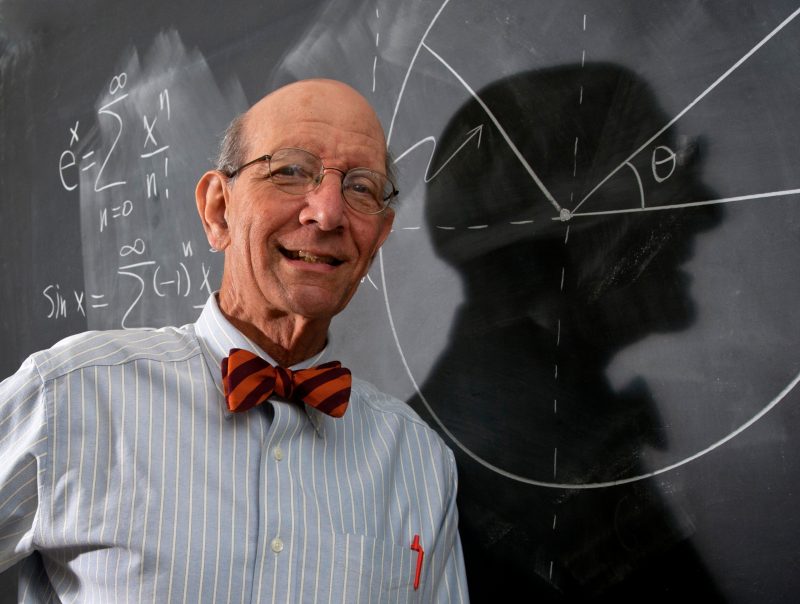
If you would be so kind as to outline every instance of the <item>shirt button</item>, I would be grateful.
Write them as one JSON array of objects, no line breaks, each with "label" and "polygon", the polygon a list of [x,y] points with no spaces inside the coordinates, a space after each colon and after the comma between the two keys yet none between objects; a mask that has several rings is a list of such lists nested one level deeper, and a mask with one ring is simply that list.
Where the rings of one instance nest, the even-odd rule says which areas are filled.
[{"label": "shirt button", "polygon": [[280,461],[283,459],[283,452],[280,446],[275,446],[273,449],[273,456],[275,460]]},{"label": "shirt button", "polygon": [[284,544],[282,540],[277,537],[272,540],[271,545],[272,552],[279,553],[283,550]]}]

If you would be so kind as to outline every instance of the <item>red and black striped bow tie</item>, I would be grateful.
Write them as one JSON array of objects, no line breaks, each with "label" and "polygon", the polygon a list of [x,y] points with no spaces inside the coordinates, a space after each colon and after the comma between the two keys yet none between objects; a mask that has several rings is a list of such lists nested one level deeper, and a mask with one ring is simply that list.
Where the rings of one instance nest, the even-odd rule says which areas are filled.
[{"label": "red and black striped bow tie", "polygon": [[315,367],[297,370],[275,367],[260,357],[247,350],[233,348],[221,364],[223,387],[229,410],[236,412],[245,411],[264,402],[273,394],[295,402],[303,402],[333,417],[343,417],[348,405],[351,389],[351,372],[335,360]]}]

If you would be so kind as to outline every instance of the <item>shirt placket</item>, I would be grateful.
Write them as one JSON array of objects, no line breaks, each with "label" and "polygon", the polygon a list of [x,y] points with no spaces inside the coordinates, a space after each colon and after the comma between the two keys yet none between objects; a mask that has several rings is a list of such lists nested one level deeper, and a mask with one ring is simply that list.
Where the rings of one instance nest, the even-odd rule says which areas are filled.
[{"label": "shirt placket", "polygon": [[258,545],[254,578],[253,602],[286,602],[291,581],[293,550],[295,544],[293,499],[292,486],[288,467],[292,436],[301,429],[301,422],[308,420],[300,407],[277,401],[273,406],[274,414],[271,425],[266,434],[260,453],[259,490],[259,526]]}]

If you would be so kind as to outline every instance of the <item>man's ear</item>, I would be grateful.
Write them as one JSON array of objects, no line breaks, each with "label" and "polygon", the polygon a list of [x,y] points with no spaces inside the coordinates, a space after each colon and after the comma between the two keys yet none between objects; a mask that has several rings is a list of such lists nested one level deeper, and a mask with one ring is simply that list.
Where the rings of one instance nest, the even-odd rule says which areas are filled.
[{"label": "man's ear", "polygon": [[223,250],[230,244],[230,235],[226,218],[229,196],[228,180],[226,176],[217,170],[212,170],[205,173],[198,182],[195,193],[198,212],[210,245],[217,250]]},{"label": "man's ear", "polygon": [[391,232],[394,219],[395,215],[394,209],[390,206],[384,211],[382,218],[383,218],[383,223],[381,227],[381,232],[378,247],[382,246],[388,236]]},{"label": "man's ear", "polygon": [[377,255],[380,248],[383,244],[388,236],[391,232],[395,214],[393,208],[388,207],[381,216],[382,222],[378,240],[368,264],[367,268],[364,274],[366,275],[374,260]]}]

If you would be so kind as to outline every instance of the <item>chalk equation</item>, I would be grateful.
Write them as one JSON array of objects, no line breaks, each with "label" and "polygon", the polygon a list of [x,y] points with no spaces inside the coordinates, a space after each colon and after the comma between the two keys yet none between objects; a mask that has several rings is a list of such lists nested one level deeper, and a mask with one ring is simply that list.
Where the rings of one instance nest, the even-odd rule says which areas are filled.
[{"label": "chalk equation", "polygon": [[100,86],[92,112],[76,115],[63,126],[64,146],[54,165],[61,190],[79,195],[84,284],[48,283],[41,288],[42,312],[51,321],[77,314],[85,316],[90,329],[129,328],[190,322],[216,287],[221,271],[221,255],[210,251],[196,213],[193,192],[197,178],[207,168],[226,123],[246,104],[238,86],[229,87],[223,96],[201,54],[186,50],[176,32],[159,35],[143,61],[133,49]]},{"label": "chalk equation", "polygon": [[[95,280],[94,287],[72,290],[72,300],[62,292],[60,284],[49,284],[43,290],[48,319],[66,318],[69,311],[83,315],[112,315],[114,327],[130,328],[130,319],[145,298],[157,300],[169,297],[188,299],[194,290],[206,296],[212,292],[210,281],[212,267],[203,260],[195,264],[192,240],[184,240],[166,257],[157,251],[153,256],[153,230],[149,220],[153,213],[145,205],[149,203],[165,203],[169,200],[171,143],[167,139],[172,112],[169,87],[159,89],[142,103],[135,97],[142,97],[128,73],[124,71],[110,77],[103,100],[96,112],[97,124],[85,129],[78,119],[68,129],[68,146],[59,157],[58,174],[61,185],[68,192],[81,187],[82,197],[90,197],[90,204],[82,204],[83,226],[90,226],[83,234],[84,241],[94,240],[93,250],[100,251],[107,260],[101,264],[105,270],[87,276],[87,283]],[[112,250],[116,251],[117,264],[110,262]]]}]

